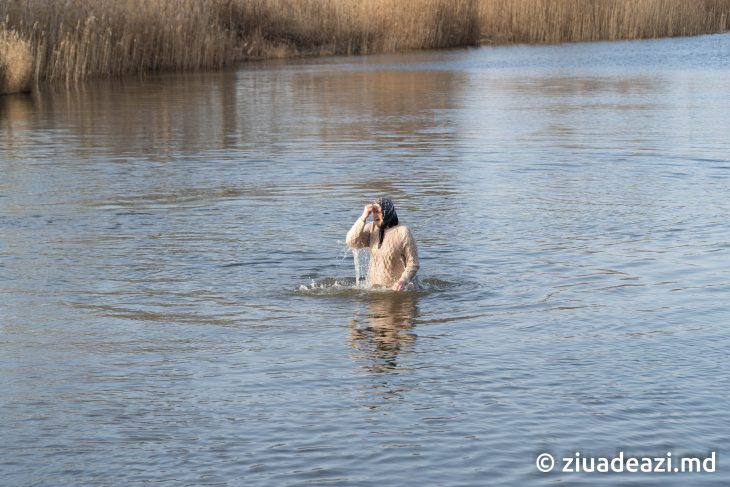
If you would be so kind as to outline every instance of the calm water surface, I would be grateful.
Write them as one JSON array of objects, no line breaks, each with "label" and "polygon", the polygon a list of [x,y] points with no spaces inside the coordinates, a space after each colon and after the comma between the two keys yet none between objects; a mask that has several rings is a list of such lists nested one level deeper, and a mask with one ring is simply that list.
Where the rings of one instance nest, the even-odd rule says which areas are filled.
[{"label": "calm water surface", "polygon": [[[0,98],[0,479],[8,486],[107,485],[360,485],[726,485],[730,484],[729,356],[730,344],[730,35],[682,39],[528,47],[524,46],[251,64],[231,72],[160,76],[45,89],[30,97]],[[343,238],[368,201],[388,193],[419,243],[426,292],[398,295],[351,289],[356,272]],[[600,456],[708,455],[717,451],[717,472],[697,475],[539,474],[534,461],[540,452],[563,456],[576,453]]]}]

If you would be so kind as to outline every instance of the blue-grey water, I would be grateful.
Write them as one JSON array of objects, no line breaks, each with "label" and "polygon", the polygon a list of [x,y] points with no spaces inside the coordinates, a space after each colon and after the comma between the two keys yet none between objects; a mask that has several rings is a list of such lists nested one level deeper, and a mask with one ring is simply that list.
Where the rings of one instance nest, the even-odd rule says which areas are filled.
[{"label": "blue-grey water", "polygon": [[[730,35],[650,41],[502,47],[392,55],[253,63],[228,72],[157,76],[42,88],[33,95],[0,98],[0,482],[8,486],[113,486],[174,485],[239,486],[718,485],[730,485],[730,229]],[[425,292],[400,294],[353,289],[355,270],[343,237],[366,203],[389,194],[418,241]],[[537,455],[612,457],[623,451],[628,456],[716,456],[715,473],[539,473]]]}]

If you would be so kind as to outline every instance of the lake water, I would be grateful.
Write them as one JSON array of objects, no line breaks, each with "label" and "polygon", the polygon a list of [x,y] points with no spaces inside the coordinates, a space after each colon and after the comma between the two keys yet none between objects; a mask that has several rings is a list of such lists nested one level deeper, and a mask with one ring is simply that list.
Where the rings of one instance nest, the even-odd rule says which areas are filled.
[{"label": "lake water", "polygon": [[[0,97],[0,476],[4,485],[202,485],[213,486],[390,485],[728,485],[730,481],[730,362],[730,35],[664,40],[543,46],[514,46],[391,55],[253,63],[224,73],[174,74],[46,88],[31,96]],[[344,236],[367,202],[388,194],[419,245],[424,292],[400,294],[353,289],[355,270]],[[622,451],[628,456],[718,456],[715,473],[656,474],[539,473],[537,455],[613,457]]]}]

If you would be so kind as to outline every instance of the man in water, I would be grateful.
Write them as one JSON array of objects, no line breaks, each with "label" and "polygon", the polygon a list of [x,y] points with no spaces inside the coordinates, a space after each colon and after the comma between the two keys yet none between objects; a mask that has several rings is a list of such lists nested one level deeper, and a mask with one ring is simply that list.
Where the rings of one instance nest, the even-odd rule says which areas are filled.
[{"label": "man in water", "polygon": [[[399,225],[398,219],[393,202],[388,198],[381,198],[374,203],[365,206],[363,213],[354,224],[347,234],[346,243],[350,248],[369,248],[371,253],[367,278],[366,282],[370,285],[390,288],[394,291],[399,292],[409,287],[417,289],[421,287],[416,274],[420,266],[415,240],[411,232],[405,225]],[[373,218],[372,222],[366,223],[371,213]]]}]

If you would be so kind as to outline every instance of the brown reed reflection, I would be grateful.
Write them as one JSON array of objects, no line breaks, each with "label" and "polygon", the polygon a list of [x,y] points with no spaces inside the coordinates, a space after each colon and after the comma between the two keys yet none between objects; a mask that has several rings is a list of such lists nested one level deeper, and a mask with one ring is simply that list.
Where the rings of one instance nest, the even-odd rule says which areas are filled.
[{"label": "brown reed reflection", "polygon": [[[204,73],[160,75],[144,80],[135,79],[101,80],[69,88],[58,86],[38,90],[18,107],[21,96],[6,97],[5,105],[12,105],[0,111],[0,128],[11,138],[18,119],[27,119],[30,131],[57,133],[63,130],[66,148],[80,156],[96,156],[101,149],[114,156],[132,153],[141,153],[152,159],[167,160],[176,152],[225,148],[230,141],[225,135],[236,131],[236,98],[235,73],[230,72]],[[41,115],[31,116],[33,111]]]},{"label": "brown reed reflection", "polygon": [[20,156],[19,151],[24,145],[23,140],[22,129],[26,128],[32,118],[34,105],[32,96],[24,94],[17,94],[12,96],[4,96],[0,97],[0,133],[3,137],[4,143],[3,149],[5,152],[4,156],[10,158],[14,159]]},{"label": "brown reed reflection", "polygon": [[[463,87],[463,76],[453,72],[427,72],[383,69],[376,63],[372,69],[330,70],[325,66],[312,72],[307,62],[302,62],[293,69],[269,69],[263,65],[249,71],[158,75],[143,79],[100,80],[72,87],[54,86],[37,90],[24,106],[0,110],[0,129],[12,138],[11,126],[14,119],[27,118],[33,131],[64,131],[66,147],[80,156],[97,155],[100,149],[109,151],[112,155],[138,153],[160,160],[169,160],[177,152],[198,152],[245,146],[254,149],[264,144],[279,146],[306,139],[314,139],[326,143],[369,144],[381,149],[384,143],[394,150],[413,147],[446,147],[452,142],[457,130],[447,113],[456,103],[455,96]],[[5,104],[18,105],[11,96]],[[27,116],[35,111],[42,116]]]},{"label": "brown reed reflection", "polygon": [[[432,147],[452,141],[456,130],[447,113],[455,107],[456,100],[466,81],[465,74],[452,71],[433,71],[409,70],[407,65],[390,66],[396,58],[385,56],[372,58],[373,69],[369,69],[367,64],[361,69],[342,71],[319,70],[296,75],[292,80],[292,101],[299,111],[308,112],[315,110],[322,119],[337,122],[321,124],[315,127],[300,126],[300,133],[312,133],[312,128],[316,128],[318,136],[327,141],[369,141],[388,144],[393,147],[407,147],[418,141]],[[418,57],[420,61],[426,63],[436,59],[424,54]]]}]

